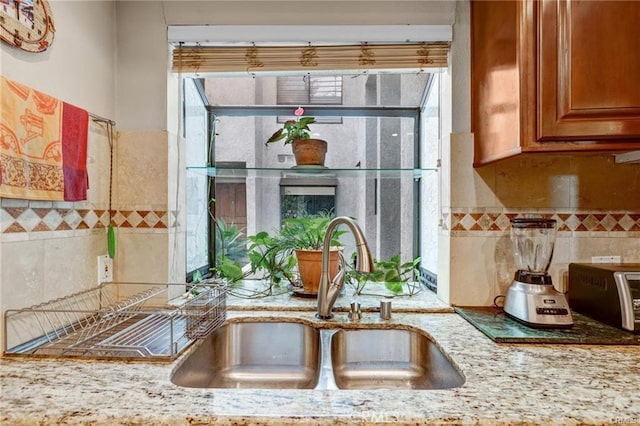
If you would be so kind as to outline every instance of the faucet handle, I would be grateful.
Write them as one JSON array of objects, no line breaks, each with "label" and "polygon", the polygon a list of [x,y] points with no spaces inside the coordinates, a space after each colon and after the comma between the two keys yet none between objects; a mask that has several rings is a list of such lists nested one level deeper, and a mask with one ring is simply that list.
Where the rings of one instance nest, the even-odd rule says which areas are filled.
[{"label": "faucet handle", "polygon": [[350,311],[348,315],[349,320],[353,321],[357,321],[360,320],[361,316],[361,306],[359,302],[353,301],[352,301],[350,305]]},{"label": "faucet handle", "polygon": [[389,300],[381,300],[380,303],[380,318],[384,320],[388,320],[391,319],[391,314],[392,310],[391,301]]}]

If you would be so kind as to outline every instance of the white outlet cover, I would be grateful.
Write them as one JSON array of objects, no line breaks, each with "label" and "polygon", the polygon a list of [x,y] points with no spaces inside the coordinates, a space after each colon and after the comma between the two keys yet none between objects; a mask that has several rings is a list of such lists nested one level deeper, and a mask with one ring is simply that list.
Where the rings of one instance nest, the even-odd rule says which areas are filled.
[{"label": "white outlet cover", "polygon": [[98,283],[113,282],[113,260],[107,255],[98,256]]},{"label": "white outlet cover", "polygon": [[591,259],[592,263],[621,263],[621,256],[593,256]]}]

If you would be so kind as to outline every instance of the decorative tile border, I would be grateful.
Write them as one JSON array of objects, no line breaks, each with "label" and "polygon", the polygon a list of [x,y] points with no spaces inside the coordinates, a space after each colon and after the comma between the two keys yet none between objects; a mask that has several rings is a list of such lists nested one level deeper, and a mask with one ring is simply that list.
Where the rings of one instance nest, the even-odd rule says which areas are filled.
[{"label": "decorative tile border", "polygon": [[607,212],[601,211],[579,212],[562,212],[538,211],[516,212],[463,211],[453,211],[443,214],[443,227],[445,231],[449,230],[457,234],[461,233],[471,235],[478,233],[507,234],[510,230],[510,219],[529,216],[556,219],[558,232],[585,233],[603,232],[610,233],[620,233],[624,237],[628,233],[640,233],[640,212]]},{"label": "decorative tile border", "polygon": [[149,229],[165,229],[176,225],[175,214],[171,214],[171,221],[169,216],[169,212],[160,210],[119,210],[114,213],[112,221],[114,226],[118,228],[125,228],[140,229],[144,228]]},{"label": "decorative tile border", "polygon": [[[93,230],[106,228],[109,223],[109,211],[104,209],[83,209],[50,207],[46,208],[30,207],[1,207],[0,212],[0,233],[5,234],[84,230]],[[118,210],[114,211],[112,222],[113,226],[118,228],[141,229],[165,229],[177,226],[177,211],[169,212],[165,210],[132,210]]]},{"label": "decorative tile border", "polygon": [[[443,230],[467,235],[484,234],[507,234],[510,230],[510,222],[512,218],[534,215],[538,217],[557,219],[558,223],[558,232],[587,233],[599,232],[618,233],[625,237],[627,233],[640,233],[640,212],[559,212],[539,211],[531,212],[452,211],[443,215]],[[2,206],[0,210],[0,233],[7,234],[38,232],[89,230],[106,228],[109,222],[109,212],[104,209],[83,209],[52,207],[24,207]],[[113,226],[122,229],[165,229],[178,226],[177,212],[153,209],[129,209],[114,211],[112,222]]]}]

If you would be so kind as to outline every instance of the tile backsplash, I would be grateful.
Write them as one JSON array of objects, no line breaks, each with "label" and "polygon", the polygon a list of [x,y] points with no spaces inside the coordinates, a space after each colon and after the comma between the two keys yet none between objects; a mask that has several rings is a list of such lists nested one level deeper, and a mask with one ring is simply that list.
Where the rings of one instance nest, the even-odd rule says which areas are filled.
[{"label": "tile backsplash", "polygon": [[[492,306],[495,297],[504,294],[514,275],[515,265],[510,237],[510,218],[534,216],[557,219],[558,231],[552,262],[549,270],[555,286],[561,291],[568,291],[568,264],[574,262],[590,262],[594,256],[619,256],[624,263],[640,263],[640,166],[616,164],[611,153],[536,153],[519,155],[478,168],[473,169],[474,144],[473,133],[452,133],[442,146],[443,170],[439,241],[438,294],[447,302],[461,306]],[[443,283],[449,283],[449,288],[444,288]]]},{"label": "tile backsplash", "polygon": [[594,236],[594,233],[603,233],[607,236],[631,237],[636,233],[640,237],[640,212],[610,211],[575,211],[571,212],[563,210],[554,211],[549,209],[541,210],[512,211],[481,209],[457,209],[443,215],[443,230],[450,230],[452,235],[463,236],[495,235],[495,233],[508,233],[510,229],[510,220],[517,217],[537,217],[555,219],[557,223],[557,232],[562,233],[570,233],[574,236]]},{"label": "tile backsplash", "polygon": [[[49,203],[9,200],[3,199],[0,208],[0,231],[3,241],[13,241],[30,239],[38,236],[65,237],[64,232],[74,231],[76,236],[78,231],[87,230],[87,231],[103,229],[109,225],[109,211],[105,209],[81,208],[73,205],[79,203]],[[143,207],[117,210],[113,210],[112,225],[120,229],[148,229],[167,229],[176,225],[176,214],[162,209]]]},{"label": "tile backsplash", "polygon": [[620,256],[624,263],[640,263],[640,212],[591,210],[571,211],[564,209],[522,209],[456,208],[443,212],[441,234],[449,239],[451,261],[450,276],[449,303],[460,306],[492,306],[495,296],[504,295],[516,269],[513,257],[513,250],[510,238],[511,218],[530,216],[557,219],[558,231],[553,258],[549,272],[557,289],[564,292],[568,290],[568,264],[572,262],[590,262],[593,256]]}]

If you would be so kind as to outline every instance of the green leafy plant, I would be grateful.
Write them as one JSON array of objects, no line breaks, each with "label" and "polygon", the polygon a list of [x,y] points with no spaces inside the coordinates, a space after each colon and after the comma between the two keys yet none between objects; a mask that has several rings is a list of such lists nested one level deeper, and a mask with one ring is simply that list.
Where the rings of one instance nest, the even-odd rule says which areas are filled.
[{"label": "green leafy plant", "polygon": [[[304,215],[297,218],[285,219],[282,229],[272,236],[266,231],[247,237],[250,242],[248,255],[252,273],[259,271],[265,271],[265,278],[269,279],[271,284],[278,286],[283,282],[288,282],[293,287],[298,285],[298,272],[302,281],[306,279],[308,284],[307,269],[299,270],[298,259],[294,253],[296,249],[321,251],[328,225],[332,219],[331,210],[313,215]],[[340,246],[339,237],[346,231],[338,230],[332,234],[331,246]]]},{"label": "green leafy plant", "polygon": [[212,279],[221,279],[232,285],[245,278],[247,274],[242,269],[242,263],[246,262],[248,250],[247,247],[247,240],[236,224],[228,224],[221,218],[214,218],[216,236],[215,241],[216,257],[215,266],[209,269],[213,275]]},{"label": "green leafy plant", "polygon": [[243,231],[235,224],[228,224],[221,218],[215,218],[215,228],[216,236],[215,240],[216,256],[216,265],[218,265],[222,258],[226,258],[238,263],[246,262],[248,250],[247,245],[247,240],[244,236]]},{"label": "green leafy plant", "polygon": [[231,259],[226,257],[221,257],[217,262],[216,266],[210,269],[213,273],[215,278],[220,278],[226,280],[228,284],[232,284],[236,283],[242,279],[246,277],[246,275],[239,263],[236,262]]},{"label": "green leafy plant", "polygon": [[385,272],[375,269],[371,272],[367,273],[360,272],[355,268],[356,254],[354,251],[351,256],[351,263],[347,265],[346,272],[345,282],[351,285],[355,289],[354,294],[358,295],[363,294],[366,285],[371,282],[377,283],[382,280]]},{"label": "green leafy plant", "polygon": [[416,294],[421,288],[416,284],[416,280],[418,269],[421,259],[422,258],[418,257],[409,262],[401,263],[400,255],[398,254],[388,260],[380,262],[375,262],[376,269],[383,272],[382,280],[388,290],[396,294],[402,294],[405,283],[410,296]]},{"label": "green leafy plant", "polygon": [[284,123],[282,128],[278,129],[265,143],[268,144],[284,140],[284,144],[291,144],[293,141],[301,139],[310,139],[310,131],[309,124],[315,123],[315,118],[310,116],[300,117],[304,114],[304,110],[301,106],[294,111],[294,115],[299,118],[292,120],[288,120]]},{"label": "green leafy plant", "polygon": [[349,267],[346,273],[347,277],[347,281],[355,290],[354,294],[364,294],[365,287],[369,284],[384,284],[385,288],[396,295],[402,295],[406,286],[409,297],[417,294],[421,289],[420,285],[416,280],[418,267],[422,258],[418,257],[409,262],[401,263],[399,253],[386,261],[374,261],[375,268],[373,272],[364,274],[357,271],[352,267]]},{"label": "green leafy plant", "polygon": [[[296,218],[285,219],[282,229],[279,235],[282,244],[282,248],[290,250],[298,249],[313,250],[322,250],[326,231],[329,224],[333,217],[332,211],[324,211],[314,215],[309,215],[305,214]],[[338,229],[333,232],[330,245],[333,246],[340,246],[341,244],[339,239],[346,231]]]},{"label": "green leafy plant", "polygon": [[255,235],[247,237],[250,242],[248,254],[252,272],[254,273],[261,270],[266,272],[266,276],[273,284],[278,285],[283,281],[287,281],[293,285],[295,278],[293,270],[296,264],[296,260],[291,251],[284,247],[280,238],[269,235],[265,230]]}]

